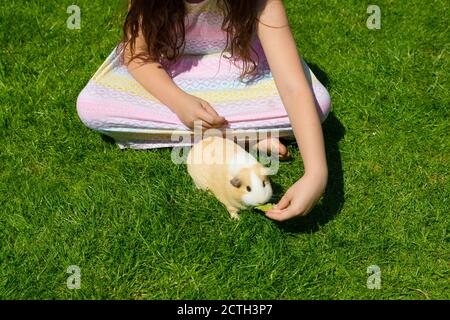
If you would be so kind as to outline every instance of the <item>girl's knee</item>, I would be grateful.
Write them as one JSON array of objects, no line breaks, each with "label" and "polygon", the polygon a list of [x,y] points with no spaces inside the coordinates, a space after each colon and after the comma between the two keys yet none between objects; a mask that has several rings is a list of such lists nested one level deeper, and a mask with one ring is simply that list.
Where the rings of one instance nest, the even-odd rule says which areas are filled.
[{"label": "girl's knee", "polygon": [[331,97],[327,89],[319,82],[318,82],[313,85],[313,89],[314,93],[321,122],[324,122],[328,116],[328,115],[332,109]]},{"label": "girl's knee", "polygon": [[77,112],[79,117],[83,124],[89,128],[97,131],[101,130],[103,124],[104,124],[106,116],[102,111],[102,108],[99,108],[98,104],[94,103],[95,102],[89,100],[82,92],[77,100]]},{"label": "girl's knee", "polygon": [[328,91],[324,91],[326,92],[321,96],[319,103],[320,112],[320,116],[321,122],[324,122],[328,116],[332,109],[331,97]]}]

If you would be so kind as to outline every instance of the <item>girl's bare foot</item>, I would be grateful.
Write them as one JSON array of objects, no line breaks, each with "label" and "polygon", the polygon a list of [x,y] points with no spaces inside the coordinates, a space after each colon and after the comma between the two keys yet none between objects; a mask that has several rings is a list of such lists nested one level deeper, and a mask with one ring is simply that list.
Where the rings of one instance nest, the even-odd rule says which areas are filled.
[{"label": "girl's bare foot", "polygon": [[254,148],[261,151],[267,152],[267,154],[278,153],[280,160],[289,160],[291,156],[286,146],[282,144],[279,140],[280,139],[272,138],[269,138],[262,140],[255,144]]}]

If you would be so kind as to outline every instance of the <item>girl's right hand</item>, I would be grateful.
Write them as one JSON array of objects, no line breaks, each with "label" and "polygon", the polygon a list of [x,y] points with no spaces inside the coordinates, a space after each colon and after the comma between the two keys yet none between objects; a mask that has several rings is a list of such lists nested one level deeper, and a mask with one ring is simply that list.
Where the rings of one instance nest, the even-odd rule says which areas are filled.
[{"label": "girl's right hand", "polygon": [[176,113],[181,122],[191,129],[193,129],[197,122],[201,121],[202,128],[205,130],[212,128],[220,128],[228,125],[227,120],[216,112],[207,101],[189,94],[187,94],[184,98],[179,100],[179,102],[175,109],[175,113]]}]

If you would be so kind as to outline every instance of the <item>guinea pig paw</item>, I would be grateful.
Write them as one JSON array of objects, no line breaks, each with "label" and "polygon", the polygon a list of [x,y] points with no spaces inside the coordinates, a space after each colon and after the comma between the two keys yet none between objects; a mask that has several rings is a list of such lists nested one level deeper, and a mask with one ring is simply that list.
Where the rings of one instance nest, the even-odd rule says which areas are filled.
[{"label": "guinea pig paw", "polygon": [[231,219],[236,221],[240,220],[240,217],[237,210],[234,208],[229,208],[228,210],[230,214]]},{"label": "guinea pig paw", "polygon": [[235,214],[231,214],[231,219],[237,221],[241,220],[240,219],[240,217],[237,213]]}]

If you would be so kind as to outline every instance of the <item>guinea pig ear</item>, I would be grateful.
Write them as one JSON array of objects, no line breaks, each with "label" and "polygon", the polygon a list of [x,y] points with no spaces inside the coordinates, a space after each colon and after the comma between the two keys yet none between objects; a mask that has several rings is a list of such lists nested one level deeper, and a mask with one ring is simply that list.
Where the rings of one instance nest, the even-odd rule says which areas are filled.
[{"label": "guinea pig ear", "polygon": [[242,186],[242,182],[241,181],[238,177],[234,177],[231,181],[230,179],[230,184],[235,187],[238,188],[240,188]]}]

